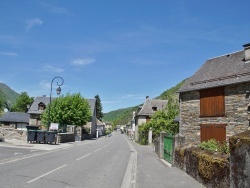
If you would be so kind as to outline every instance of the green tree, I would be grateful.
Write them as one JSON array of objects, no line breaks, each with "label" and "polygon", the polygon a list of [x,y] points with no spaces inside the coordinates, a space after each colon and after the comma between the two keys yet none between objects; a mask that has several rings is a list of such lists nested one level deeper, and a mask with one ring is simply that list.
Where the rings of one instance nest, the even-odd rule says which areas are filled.
[{"label": "green tree", "polygon": [[15,112],[27,112],[28,110],[27,106],[32,104],[34,100],[34,98],[32,97],[28,97],[30,96],[26,93],[28,92],[22,92],[18,97],[15,102],[13,106],[12,106],[10,111]]},{"label": "green tree", "polygon": [[0,116],[3,112],[4,106],[4,100],[2,96],[0,94]]},{"label": "green tree", "polygon": [[48,119],[49,107],[50,105],[50,122],[59,123],[59,128],[61,128],[67,125],[71,125],[82,126],[86,124],[91,118],[91,109],[87,100],[83,98],[80,94],[81,93],[71,94],[66,94],[65,96],[61,96],[53,100],[49,106],[48,106],[42,114],[41,117],[42,124],[45,126],[48,126]]},{"label": "green tree", "polygon": [[158,136],[161,131],[163,131],[167,132],[173,135],[177,134],[179,132],[179,128],[178,124],[173,122],[173,121],[175,118],[179,113],[179,107],[177,99],[171,96],[169,96],[168,99],[168,103],[166,109],[160,110],[154,113],[152,116],[150,121],[139,126],[139,140],[143,141],[141,142],[143,143],[146,139],[147,141],[147,134],[150,128],[152,129],[153,134],[153,138],[159,137]]},{"label": "green tree", "polygon": [[98,118],[101,122],[103,117],[102,106],[101,101],[99,95],[97,95],[95,96],[96,102],[96,114],[97,120]]}]

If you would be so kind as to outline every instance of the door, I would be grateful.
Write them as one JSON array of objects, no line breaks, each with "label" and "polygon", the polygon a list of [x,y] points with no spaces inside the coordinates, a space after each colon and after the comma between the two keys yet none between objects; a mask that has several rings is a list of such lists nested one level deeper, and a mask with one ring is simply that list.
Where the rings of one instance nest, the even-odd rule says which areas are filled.
[{"label": "door", "polygon": [[173,139],[172,135],[168,134],[165,136],[164,137],[164,159],[170,163],[172,164],[173,147]]}]

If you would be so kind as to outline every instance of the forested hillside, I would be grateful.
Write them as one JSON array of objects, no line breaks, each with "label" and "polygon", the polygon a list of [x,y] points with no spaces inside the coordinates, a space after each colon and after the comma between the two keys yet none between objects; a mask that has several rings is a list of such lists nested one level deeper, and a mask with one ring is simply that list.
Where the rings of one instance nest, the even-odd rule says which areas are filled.
[{"label": "forested hillside", "polygon": [[122,109],[117,109],[119,110],[112,111],[108,113],[104,113],[103,121],[106,122],[112,122],[116,125],[124,125],[128,123],[132,118],[132,115],[133,111],[136,111],[139,105],[138,106],[130,107]]},{"label": "forested hillside", "polygon": [[13,105],[15,101],[19,95],[19,94],[10,88],[5,84],[4,83],[0,83],[0,97],[3,101],[4,104],[4,108],[8,108],[9,109],[11,105]]},{"label": "forested hillside", "polygon": [[[125,108],[124,109],[120,109],[113,111],[112,111],[108,113],[104,113],[103,121],[106,122],[112,122],[116,125],[124,125],[128,123],[132,118],[133,111],[137,111],[138,106],[143,105],[141,104],[137,104],[139,105],[137,106]],[[157,97],[155,98],[158,99],[167,100],[167,96],[173,96],[173,95],[177,96],[176,92],[184,83],[186,79],[182,81],[175,86],[165,91]]]}]

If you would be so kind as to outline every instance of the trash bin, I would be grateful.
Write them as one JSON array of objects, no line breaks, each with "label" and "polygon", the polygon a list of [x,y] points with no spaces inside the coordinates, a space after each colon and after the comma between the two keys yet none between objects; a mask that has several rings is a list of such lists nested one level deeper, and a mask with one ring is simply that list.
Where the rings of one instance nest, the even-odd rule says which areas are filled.
[{"label": "trash bin", "polygon": [[32,130],[38,130],[39,127],[34,125],[28,125],[26,126],[27,130],[27,131]]},{"label": "trash bin", "polygon": [[52,144],[54,142],[55,145],[56,143],[56,136],[57,132],[47,131],[45,134],[45,142],[48,143]]},{"label": "trash bin", "polygon": [[37,136],[36,132],[37,134],[36,130],[29,130],[27,133],[27,142],[32,142],[36,141],[37,137]]},{"label": "trash bin", "polygon": [[36,140],[38,143],[42,143],[40,142],[45,143],[45,131],[39,130],[37,132],[37,136]]}]

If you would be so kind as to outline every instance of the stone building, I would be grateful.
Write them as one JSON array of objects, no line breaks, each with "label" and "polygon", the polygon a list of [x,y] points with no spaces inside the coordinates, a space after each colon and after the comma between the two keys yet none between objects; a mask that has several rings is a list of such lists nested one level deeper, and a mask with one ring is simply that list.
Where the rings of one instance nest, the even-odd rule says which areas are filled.
[{"label": "stone building", "polygon": [[[50,101],[50,97],[43,96],[41,97],[36,97],[34,100],[27,113],[30,115],[29,124],[29,125],[40,126],[41,126],[41,119],[40,117],[41,115],[48,105]],[[97,124],[96,117],[96,99],[86,99],[88,102],[91,109],[91,118],[88,123],[88,124],[90,128],[90,133],[91,137],[95,137],[96,135]],[[52,98],[52,102],[54,99],[55,98]]]},{"label": "stone building", "polygon": [[[41,97],[36,97],[34,100],[27,113],[30,114],[29,125],[40,126],[41,126],[41,119],[40,117],[43,112],[46,108],[50,101],[50,97],[46,97],[45,95]],[[53,97],[52,100],[54,99]]]},{"label": "stone building", "polygon": [[155,112],[159,110],[163,110],[166,106],[168,101],[167,100],[153,99],[149,99],[148,95],[143,105],[138,107],[138,112],[135,117],[135,140],[138,140],[139,136],[138,129],[141,124],[150,121],[151,117]]},{"label": "stone building", "polygon": [[180,102],[180,134],[185,136],[185,139],[187,143],[204,141],[213,138],[224,142],[228,137],[246,130],[249,128],[250,98],[249,96],[250,92],[250,44],[246,44],[242,50],[217,57],[208,59],[194,75],[187,79],[183,86],[178,90]]}]

